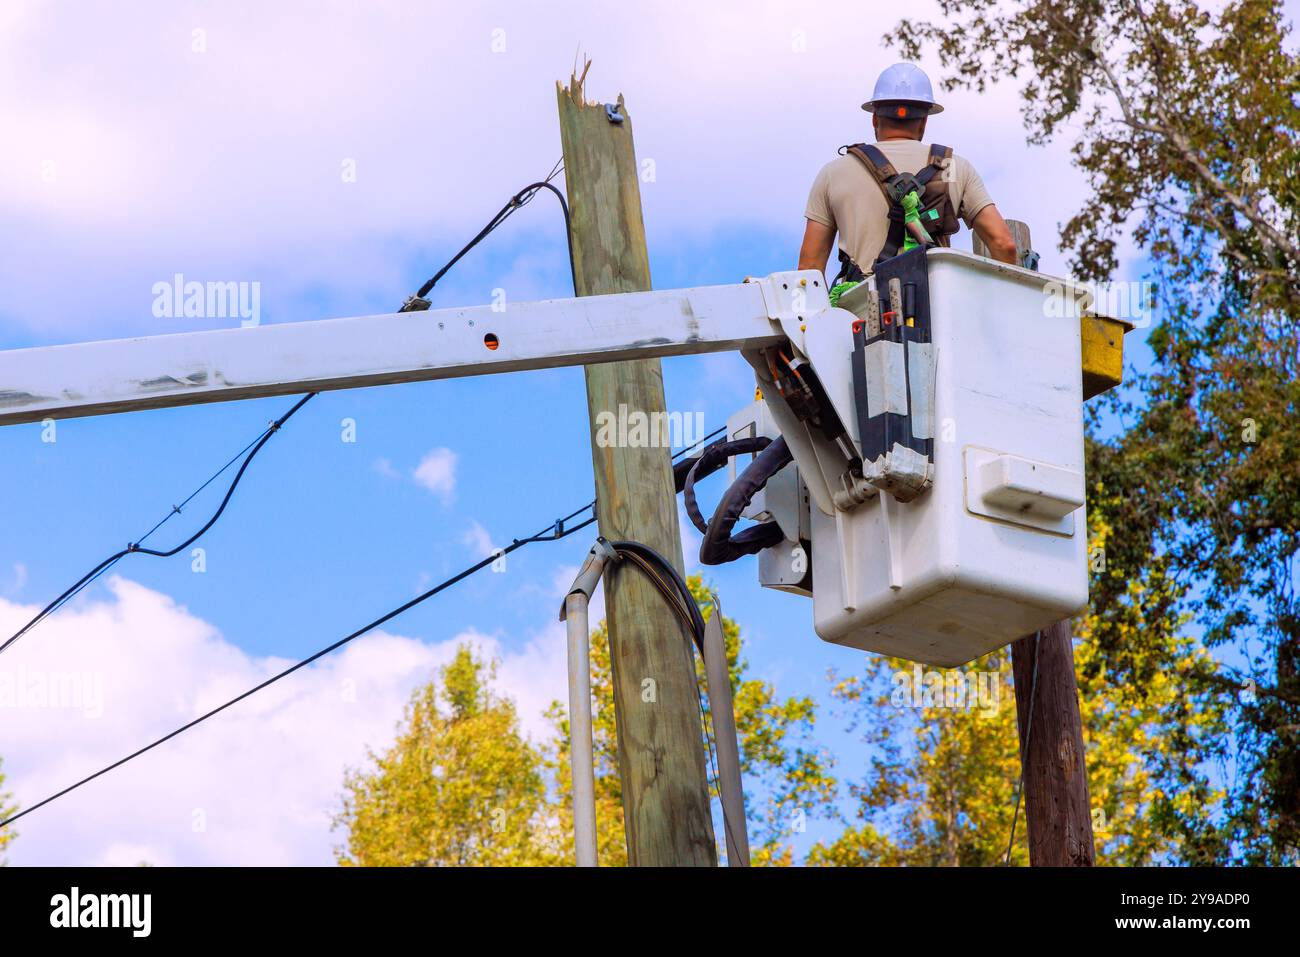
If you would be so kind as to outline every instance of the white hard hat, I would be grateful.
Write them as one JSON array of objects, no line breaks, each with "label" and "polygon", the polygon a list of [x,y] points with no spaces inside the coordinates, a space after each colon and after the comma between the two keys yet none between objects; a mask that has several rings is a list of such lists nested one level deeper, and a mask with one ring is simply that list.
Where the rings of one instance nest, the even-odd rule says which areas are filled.
[{"label": "white hard hat", "polygon": [[862,105],[862,110],[883,115],[893,115],[898,110],[898,118],[914,118],[942,112],[943,108],[934,99],[931,83],[926,73],[913,63],[901,62],[886,68],[878,78],[871,99]]}]

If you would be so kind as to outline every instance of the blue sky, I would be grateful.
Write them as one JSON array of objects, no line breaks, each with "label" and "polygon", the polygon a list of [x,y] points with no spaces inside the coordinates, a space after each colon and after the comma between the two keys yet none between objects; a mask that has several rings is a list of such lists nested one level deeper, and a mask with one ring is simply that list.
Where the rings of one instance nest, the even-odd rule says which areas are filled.
[{"label": "blue sky", "polygon": [[[627,95],[640,157],[653,165],[641,188],[656,288],[730,282],[793,266],[808,183],[838,145],[869,134],[858,105],[890,55],[878,41],[893,4],[723,4],[662,17],[652,7],[368,4],[141,4],[127,25],[111,5],[17,4],[0,13],[0,104],[14,143],[0,159],[0,348],[222,327],[230,320],[155,319],[151,287],[178,272],[197,280],[261,282],[263,323],[390,312],[521,186],[546,174],[560,154],[553,83],[568,76],[578,49],[595,60],[587,84],[593,99]],[[513,537],[535,530],[590,499],[593,485],[580,369],[329,393],[309,403],[253,464],[223,520],[203,539],[207,570],[196,574],[185,556],[163,561],[133,556],[6,655],[6,668],[93,671],[103,677],[103,712],[19,708],[0,715],[7,786],[26,805],[418,593]],[[395,621],[374,638],[22,821],[13,863],[328,863],[342,769],[388,741],[407,694],[466,636],[503,660],[502,679],[535,734],[542,706],[563,694],[563,637],[554,621],[562,592],[591,540],[586,534],[512,554],[505,574],[484,573]],[[53,444],[33,425],[1,429],[0,623],[6,632],[108,553],[135,539],[293,401],[285,398],[60,422]],[[1084,193],[1064,146],[1024,148],[1013,89],[998,88],[984,97],[952,96],[930,134],[973,160],[1005,214],[1030,221],[1046,272],[1064,271],[1054,238]],[[786,694],[826,695],[828,669],[857,670],[862,654],[817,640],[805,600],[758,589],[752,559],[709,572],[742,627],[752,670]],[[543,194],[467,258],[433,293],[434,307],[487,302],[499,288],[514,302],[569,294],[559,209]],[[752,397],[752,375],[738,355],[666,360],[668,409],[702,415],[709,431]],[[858,778],[864,754],[832,719],[818,740],[839,754],[841,779]],[[178,542],[216,501],[211,492],[161,531],[154,544]],[[446,467],[432,489],[414,476],[429,455]],[[356,421],[356,442],[340,439],[347,418]]]}]

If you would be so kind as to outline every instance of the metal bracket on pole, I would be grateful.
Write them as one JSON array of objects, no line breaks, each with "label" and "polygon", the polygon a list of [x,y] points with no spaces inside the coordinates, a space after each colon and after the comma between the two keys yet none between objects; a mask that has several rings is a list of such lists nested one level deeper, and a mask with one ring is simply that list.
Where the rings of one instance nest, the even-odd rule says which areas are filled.
[{"label": "metal bracket on pole", "polygon": [[559,620],[565,621],[567,613],[567,598],[576,593],[580,593],[590,600],[607,564],[618,560],[618,554],[603,537],[598,537],[580,568],[566,597],[565,605],[561,608]]}]

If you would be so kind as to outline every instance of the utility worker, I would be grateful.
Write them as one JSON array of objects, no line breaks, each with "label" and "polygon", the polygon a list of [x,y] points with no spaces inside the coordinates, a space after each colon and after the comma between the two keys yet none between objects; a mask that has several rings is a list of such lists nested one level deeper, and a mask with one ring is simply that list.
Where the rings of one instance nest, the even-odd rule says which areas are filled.
[{"label": "utility worker", "polygon": [[[824,270],[838,232],[841,270],[832,286],[860,281],[876,262],[889,259],[915,244],[914,236],[928,237],[946,247],[961,218],[987,245],[992,257],[1005,263],[1016,263],[1016,246],[1010,231],[973,166],[946,147],[923,143],[928,116],[941,112],[927,75],[913,63],[897,63],[880,73],[872,97],[861,109],[872,113],[876,143],[841,148],[842,156],[823,166],[812,185],[805,212],[807,222],[797,268]],[[916,219],[925,230],[915,230]]]}]

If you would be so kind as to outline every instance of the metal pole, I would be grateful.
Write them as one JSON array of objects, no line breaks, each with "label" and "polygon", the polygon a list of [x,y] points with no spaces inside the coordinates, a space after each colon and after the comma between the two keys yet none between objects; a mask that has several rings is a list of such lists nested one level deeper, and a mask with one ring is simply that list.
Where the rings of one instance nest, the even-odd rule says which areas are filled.
[{"label": "metal pole", "polygon": [[723,810],[728,866],[749,867],[750,862],[739,751],[719,598],[714,593],[712,614],[706,623],[703,645],[707,689],[717,756],[720,800]]},{"label": "metal pole", "polygon": [[589,654],[588,597],[579,590],[567,596],[565,606],[567,630],[567,641],[570,747],[573,803],[573,819],[576,863],[580,867],[595,867],[597,863],[593,744]]},{"label": "metal pole", "polygon": [[567,626],[567,647],[571,766],[576,864],[581,867],[595,867],[597,862],[593,740],[589,652],[589,601],[609,561],[617,559],[617,554],[604,538],[598,538],[590,550],[573,583],[560,615]]}]

